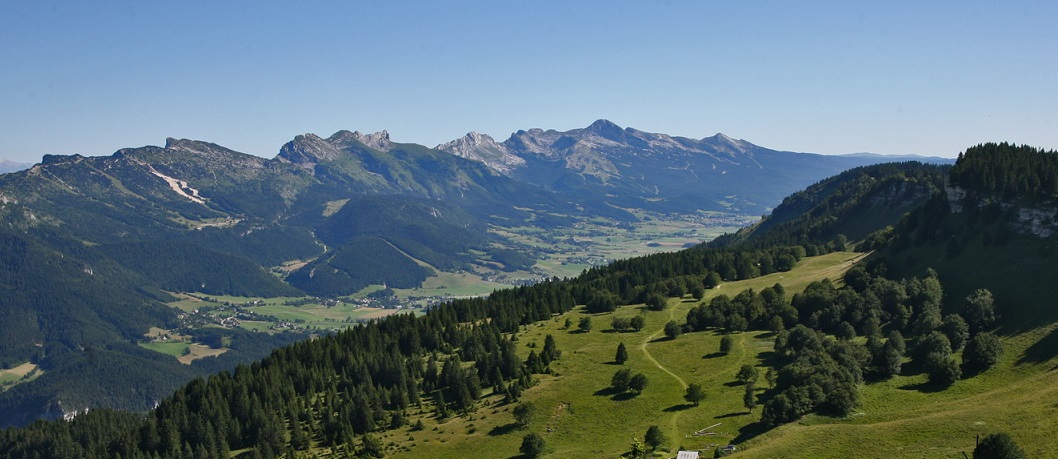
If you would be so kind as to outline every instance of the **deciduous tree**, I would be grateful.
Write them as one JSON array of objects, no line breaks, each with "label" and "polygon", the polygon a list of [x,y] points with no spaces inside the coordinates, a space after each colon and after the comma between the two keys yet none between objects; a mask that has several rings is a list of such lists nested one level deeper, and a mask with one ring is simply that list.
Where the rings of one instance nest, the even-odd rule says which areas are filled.
[{"label": "deciduous tree", "polygon": [[706,394],[703,388],[700,384],[696,383],[691,383],[687,388],[684,397],[686,401],[695,405],[698,406],[703,399],[704,401]]},{"label": "deciduous tree", "polygon": [[665,435],[657,425],[652,425],[646,431],[644,439],[644,443],[653,451],[658,449],[658,448],[666,443],[667,439]]}]

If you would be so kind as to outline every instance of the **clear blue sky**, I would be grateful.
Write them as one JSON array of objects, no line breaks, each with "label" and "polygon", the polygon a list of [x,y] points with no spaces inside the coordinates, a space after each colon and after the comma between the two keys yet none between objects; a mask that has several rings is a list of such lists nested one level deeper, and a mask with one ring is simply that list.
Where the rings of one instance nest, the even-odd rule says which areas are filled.
[{"label": "clear blue sky", "polygon": [[515,130],[537,127],[568,130],[604,117],[622,126],[695,138],[722,133],[770,148],[833,154],[865,151],[951,156],[976,143],[1000,140],[1058,149],[1058,2],[937,1],[925,2],[562,1],[558,2],[311,2],[201,1],[56,2],[12,0],[0,4],[0,158],[36,163],[43,154],[108,155],[120,148],[163,144],[166,136],[204,140],[268,158],[295,135],[310,132],[326,136],[338,130],[389,131],[395,141],[435,145],[477,130],[504,141]]}]

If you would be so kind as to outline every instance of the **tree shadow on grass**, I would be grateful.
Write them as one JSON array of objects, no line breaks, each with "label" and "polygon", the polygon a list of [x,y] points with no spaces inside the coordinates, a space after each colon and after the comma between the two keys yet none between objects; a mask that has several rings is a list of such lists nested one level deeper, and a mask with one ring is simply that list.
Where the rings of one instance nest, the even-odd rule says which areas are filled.
[{"label": "tree shadow on grass", "polygon": [[730,381],[722,384],[727,387],[732,387],[741,386],[745,384],[738,381]]},{"label": "tree shadow on grass", "polygon": [[746,425],[739,429],[739,434],[730,442],[733,444],[741,444],[753,438],[770,430],[766,425],[759,421],[757,421]]},{"label": "tree shadow on grass", "polygon": [[925,382],[914,384],[908,384],[898,387],[902,390],[912,390],[924,393],[934,393],[946,390],[951,385],[945,385],[927,382]]},{"label": "tree shadow on grass", "polygon": [[720,415],[713,417],[716,419],[721,419],[739,416],[743,416],[747,415],[747,412],[731,412],[733,413],[722,414],[724,415]]},{"label": "tree shadow on grass", "polygon": [[593,393],[594,396],[612,396],[616,395],[620,393],[615,387],[607,387],[599,390]]},{"label": "tree shadow on grass", "polygon": [[629,400],[636,397],[638,394],[631,392],[623,392],[615,395],[611,397],[612,400],[617,401],[624,401]]},{"label": "tree shadow on grass", "polygon": [[676,412],[686,410],[695,407],[695,405],[690,403],[680,404],[674,405],[663,410],[665,412]]},{"label": "tree shadow on grass", "polygon": [[1051,359],[1058,354],[1058,329],[1050,333],[1046,336],[1030,346],[1023,352],[1016,362],[1018,365],[1029,363],[1041,363]]},{"label": "tree shadow on grass", "polygon": [[711,359],[725,356],[727,354],[720,352],[712,352],[714,353],[707,354],[702,357],[704,359]]},{"label": "tree shadow on grass", "polygon": [[495,427],[488,432],[488,435],[493,436],[498,436],[505,435],[519,429],[519,424],[512,422],[505,425]]}]

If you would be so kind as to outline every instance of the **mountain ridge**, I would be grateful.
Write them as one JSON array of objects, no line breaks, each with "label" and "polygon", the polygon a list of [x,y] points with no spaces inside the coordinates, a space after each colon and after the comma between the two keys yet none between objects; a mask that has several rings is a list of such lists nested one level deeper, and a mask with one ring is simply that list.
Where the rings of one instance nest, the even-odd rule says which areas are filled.
[{"label": "mountain ridge", "polygon": [[[522,143],[536,150],[518,152],[524,164],[498,153],[513,166],[506,175],[480,161],[411,143],[394,142],[385,131],[369,134],[341,130],[325,138],[311,133],[295,136],[271,160],[200,140],[166,138],[164,145],[121,149],[108,156],[50,155],[26,171],[0,175],[0,233],[26,240],[51,262],[63,263],[64,270],[42,269],[32,282],[61,284],[68,296],[103,301],[99,292],[111,287],[129,299],[118,306],[154,311],[171,298],[167,290],[189,290],[198,295],[248,294],[333,296],[354,293],[368,284],[414,288],[439,271],[480,276],[519,271],[526,277],[542,276],[535,264],[546,256],[503,229],[530,227],[546,233],[593,219],[621,228],[645,215],[694,215],[707,210],[743,215],[773,207],[800,182],[811,183],[844,169],[846,163],[815,155],[797,155],[764,149],[720,135],[700,140],[646,133],[602,120],[572,132],[525,130],[505,147]],[[50,363],[52,356],[81,362],[80,343],[61,334],[35,335],[47,353],[40,360],[51,368],[40,391],[77,384],[80,376],[60,369],[82,367]],[[174,326],[168,314],[152,314],[117,332],[95,323],[69,325],[75,329],[94,327],[92,344],[114,350],[116,359],[151,326]],[[45,403],[70,397],[58,393],[34,394],[34,382],[0,395],[0,406],[29,405],[3,401],[13,397]],[[18,346],[0,346],[0,361],[22,364],[37,346],[24,339]],[[224,369],[252,353],[229,352],[219,359],[197,364]],[[0,335],[21,336],[16,329],[27,319],[0,321]],[[504,145],[482,135],[467,138],[467,144]],[[105,287],[79,290],[73,279],[88,279]],[[118,406],[142,410],[149,401],[141,397]],[[0,288],[18,291],[21,280],[14,274]],[[52,317],[40,317],[41,324],[51,326]],[[196,269],[173,269],[185,263]],[[155,374],[143,381],[166,379]]]}]

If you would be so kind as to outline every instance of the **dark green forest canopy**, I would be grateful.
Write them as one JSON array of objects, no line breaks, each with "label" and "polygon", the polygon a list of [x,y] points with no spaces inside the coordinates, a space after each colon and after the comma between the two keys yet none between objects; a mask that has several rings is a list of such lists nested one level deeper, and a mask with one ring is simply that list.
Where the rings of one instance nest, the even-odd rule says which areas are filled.
[{"label": "dark green forest canopy", "polygon": [[996,195],[1002,198],[1016,198],[1020,200],[1050,204],[1058,198],[1058,152],[1046,150],[1025,145],[1018,146],[1004,142],[982,144],[968,149],[960,155],[950,174],[950,184],[978,192]]}]

